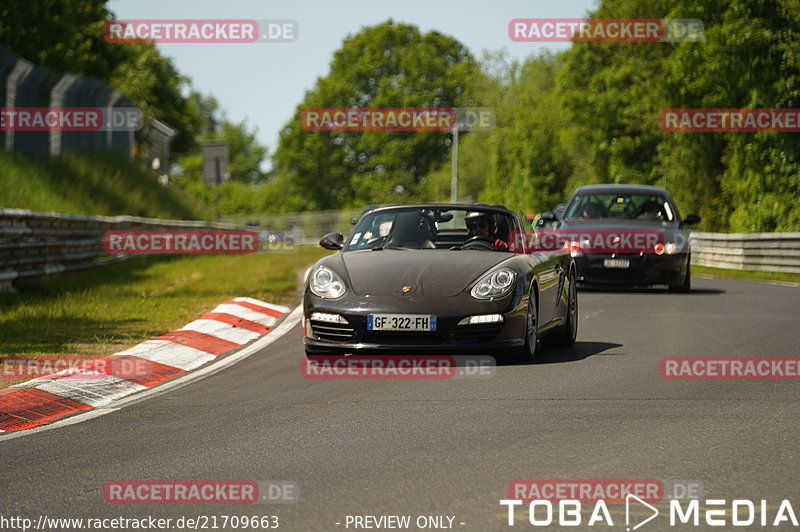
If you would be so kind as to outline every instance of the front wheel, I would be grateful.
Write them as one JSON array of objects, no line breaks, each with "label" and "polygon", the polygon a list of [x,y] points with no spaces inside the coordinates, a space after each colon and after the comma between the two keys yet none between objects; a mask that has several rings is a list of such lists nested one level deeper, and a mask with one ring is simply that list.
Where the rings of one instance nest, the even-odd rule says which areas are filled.
[{"label": "front wheel", "polygon": [[535,359],[538,346],[538,315],[537,302],[535,292],[531,289],[528,303],[528,307],[526,315],[526,319],[525,342],[523,347],[515,353],[515,358],[520,361],[525,362],[529,362]]},{"label": "front wheel", "polygon": [[567,305],[564,325],[559,326],[548,338],[543,338],[543,342],[556,346],[567,347],[571,346],[575,343],[577,335],[578,319],[577,283],[575,274],[573,269],[568,276],[567,296]]}]

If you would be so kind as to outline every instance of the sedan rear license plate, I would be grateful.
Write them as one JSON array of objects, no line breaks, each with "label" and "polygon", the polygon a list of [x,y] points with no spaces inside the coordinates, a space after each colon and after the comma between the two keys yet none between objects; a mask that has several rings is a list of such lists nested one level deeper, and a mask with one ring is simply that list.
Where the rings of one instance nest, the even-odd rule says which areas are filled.
[{"label": "sedan rear license plate", "polygon": [[415,332],[426,331],[436,331],[437,321],[435,315],[392,314],[369,314],[367,317],[367,330],[382,331],[411,331]]},{"label": "sedan rear license plate", "polygon": [[626,259],[604,259],[604,268],[630,268],[630,260]]}]

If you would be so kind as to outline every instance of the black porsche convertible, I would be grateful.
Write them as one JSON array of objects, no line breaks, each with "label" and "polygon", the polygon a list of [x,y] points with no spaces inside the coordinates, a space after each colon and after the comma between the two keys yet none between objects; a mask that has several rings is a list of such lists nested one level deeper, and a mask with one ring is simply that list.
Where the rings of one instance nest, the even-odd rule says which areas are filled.
[{"label": "black porsche convertible", "polygon": [[445,204],[412,205],[366,208],[347,239],[340,233],[327,233],[320,242],[323,248],[342,251],[323,258],[310,269],[304,292],[304,344],[307,355],[383,352],[430,353],[502,352],[531,360],[536,354],[538,341],[570,346],[576,339],[578,314],[575,265],[569,253],[531,253],[528,248],[523,223],[519,216],[502,206]]}]

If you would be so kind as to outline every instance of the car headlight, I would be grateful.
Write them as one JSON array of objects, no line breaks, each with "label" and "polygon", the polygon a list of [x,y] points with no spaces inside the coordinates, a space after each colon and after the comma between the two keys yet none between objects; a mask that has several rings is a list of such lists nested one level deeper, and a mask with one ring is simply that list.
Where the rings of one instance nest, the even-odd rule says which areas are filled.
[{"label": "car headlight", "polygon": [[473,288],[471,292],[473,298],[485,300],[501,297],[509,293],[513,286],[516,276],[516,272],[508,268],[502,268],[484,276]]},{"label": "car headlight", "polygon": [[319,266],[313,270],[310,277],[309,286],[310,290],[316,295],[322,298],[335,299],[341,297],[346,291],[345,285],[341,278],[332,270],[324,266]]}]

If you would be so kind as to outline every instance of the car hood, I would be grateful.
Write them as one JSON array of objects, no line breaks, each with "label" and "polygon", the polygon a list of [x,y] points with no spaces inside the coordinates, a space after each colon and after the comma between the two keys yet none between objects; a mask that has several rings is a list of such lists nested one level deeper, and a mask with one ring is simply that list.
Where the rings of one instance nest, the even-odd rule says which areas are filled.
[{"label": "car hood", "polygon": [[[514,255],[502,252],[467,250],[441,250],[437,249],[415,250],[401,250],[385,249],[380,251],[348,251],[340,255],[350,281],[350,286],[357,295],[385,295],[403,294],[420,297],[455,296],[463,292],[483,273]],[[402,287],[410,287],[404,293]]]}]

